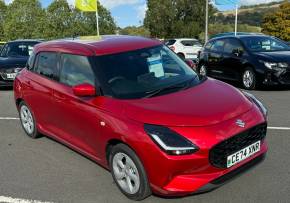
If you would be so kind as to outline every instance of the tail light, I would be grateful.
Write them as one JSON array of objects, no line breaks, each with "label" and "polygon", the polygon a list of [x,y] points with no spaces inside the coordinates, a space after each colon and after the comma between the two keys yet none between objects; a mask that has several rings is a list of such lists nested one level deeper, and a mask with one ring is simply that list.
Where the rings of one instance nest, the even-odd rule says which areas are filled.
[{"label": "tail light", "polygon": [[173,46],[168,47],[173,51],[175,51],[175,47]]}]

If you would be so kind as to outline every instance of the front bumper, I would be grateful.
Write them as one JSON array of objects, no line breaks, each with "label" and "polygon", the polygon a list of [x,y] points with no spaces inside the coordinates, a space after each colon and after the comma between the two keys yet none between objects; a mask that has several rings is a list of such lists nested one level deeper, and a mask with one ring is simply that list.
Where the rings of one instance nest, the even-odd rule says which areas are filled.
[{"label": "front bumper", "polygon": [[263,74],[262,83],[265,85],[280,85],[278,84],[285,85],[290,85],[290,69],[284,69],[286,70],[279,71],[275,71],[273,70],[265,72],[264,76]]},{"label": "front bumper", "polygon": [[[238,117],[217,124],[204,127],[173,127],[172,129],[178,133],[183,135],[189,139],[201,149],[195,153],[190,155],[176,156],[170,156],[164,153],[160,152],[160,149],[149,147],[144,147],[140,153],[149,179],[152,190],[155,194],[163,196],[182,196],[209,191],[225,183],[226,179],[230,179],[242,169],[249,165],[252,165],[252,160],[256,160],[265,155],[268,149],[267,143],[265,139],[261,139],[261,146],[260,151],[230,168],[220,168],[213,165],[210,160],[210,151],[218,144],[235,136],[266,122],[265,118],[260,112],[258,108],[255,105],[251,110]],[[235,123],[237,119],[241,119],[246,123],[246,127],[244,128],[237,127]],[[150,156],[149,154],[154,154],[154,156]]]}]

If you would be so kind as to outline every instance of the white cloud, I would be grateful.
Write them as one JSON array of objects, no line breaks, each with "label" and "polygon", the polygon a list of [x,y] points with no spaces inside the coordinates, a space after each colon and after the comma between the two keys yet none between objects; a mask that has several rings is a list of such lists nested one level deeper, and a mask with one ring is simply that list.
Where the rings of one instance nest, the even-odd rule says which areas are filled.
[{"label": "white cloud", "polygon": [[140,0],[100,0],[100,3],[105,7],[109,9],[123,5],[134,5],[140,3]]},{"label": "white cloud", "polygon": [[143,20],[145,17],[146,12],[148,8],[146,3],[142,4],[144,5],[140,5],[136,7],[138,19],[142,21],[143,21]]},{"label": "white cloud", "polygon": [[276,1],[282,1],[280,0],[242,0],[240,1],[242,5],[248,5],[257,4],[268,3]]}]

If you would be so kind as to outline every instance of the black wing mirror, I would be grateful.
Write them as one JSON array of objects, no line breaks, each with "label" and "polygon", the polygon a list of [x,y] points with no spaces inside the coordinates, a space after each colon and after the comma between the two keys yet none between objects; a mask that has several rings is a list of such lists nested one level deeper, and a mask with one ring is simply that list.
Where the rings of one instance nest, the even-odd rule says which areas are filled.
[{"label": "black wing mirror", "polygon": [[245,52],[241,49],[235,49],[232,51],[232,55],[233,54],[238,57],[242,56],[244,53]]}]

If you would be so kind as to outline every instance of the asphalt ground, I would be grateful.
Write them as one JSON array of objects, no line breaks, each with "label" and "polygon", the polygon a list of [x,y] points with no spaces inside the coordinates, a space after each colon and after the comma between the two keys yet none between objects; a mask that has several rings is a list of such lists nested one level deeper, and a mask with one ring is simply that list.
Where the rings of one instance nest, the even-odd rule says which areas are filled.
[{"label": "asphalt ground", "polygon": [[[5,89],[0,90],[0,202],[11,203],[50,202],[93,203],[113,203],[131,202],[117,188],[109,172],[90,160],[59,143],[46,137],[34,140],[26,137],[20,125],[19,120],[13,120],[18,117],[13,98],[13,91]],[[211,192],[203,194],[189,196],[181,198],[172,198],[168,199],[155,196],[152,196],[141,202],[147,203],[200,202],[238,202],[290,202],[290,108],[289,104],[290,98],[290,88],[277,88],[257,91],[251,91],[256,97],[262,100],[269,110],[269,126],[273,128],[268,130],[268,135],[269,151],[264,162],[253,168],[227,184]]]}]

